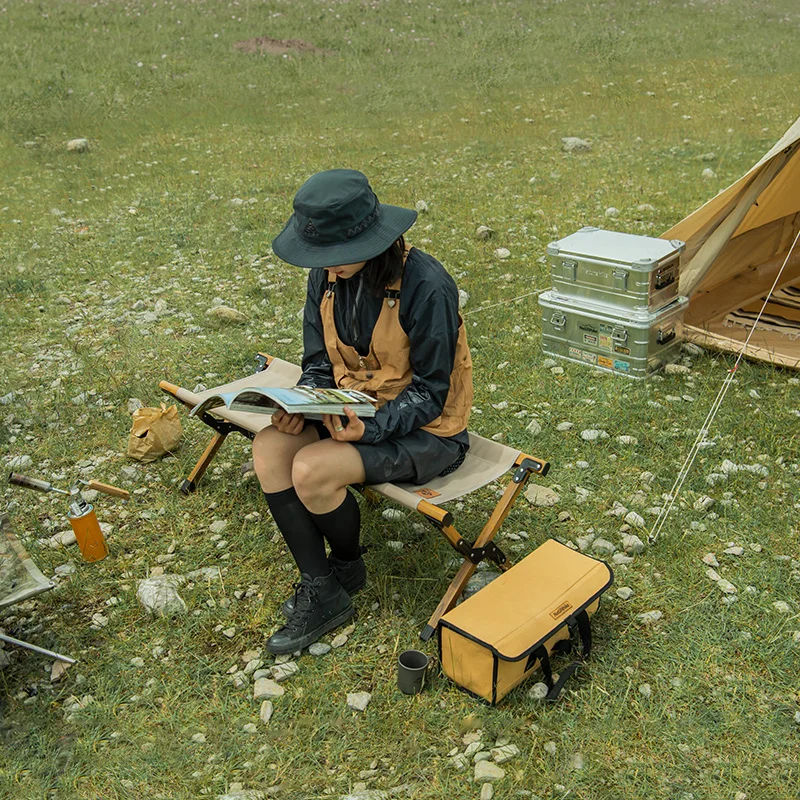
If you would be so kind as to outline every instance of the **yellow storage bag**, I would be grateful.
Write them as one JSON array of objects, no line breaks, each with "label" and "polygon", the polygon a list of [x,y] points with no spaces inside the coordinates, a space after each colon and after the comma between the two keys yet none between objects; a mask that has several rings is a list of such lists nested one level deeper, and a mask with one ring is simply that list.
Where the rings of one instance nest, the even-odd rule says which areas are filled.
[{"label": "yellow storage bag", "polygon": [[[547,700],[556,700],[565,683],[591,651],[591,635],[589,617],[598,609],[600,596],[613,584],[613,572],[606,563],[577,552],[554,540],[548,540],[517,564],[442,617],[438,628],[440,664],[446,675],[465,690],[495,704],[540,667],[549,689]],[[557,683],[553,682],[550,655],[554,651],[569,652],[573,642],[581,641],[582,654],[562,672]]]}]

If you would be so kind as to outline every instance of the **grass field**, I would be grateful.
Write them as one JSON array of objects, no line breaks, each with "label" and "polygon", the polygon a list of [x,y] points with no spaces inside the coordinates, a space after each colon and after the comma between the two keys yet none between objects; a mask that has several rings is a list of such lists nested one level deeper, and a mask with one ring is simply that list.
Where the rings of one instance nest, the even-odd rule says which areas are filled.
[{"label": "grass field", "polygon": [[[249,445],[231,438],[192,497],[176,491],[208,437],[184,417],[184,442],[175,457],[144,465],[126,459],[129,397],[156,406],[159,380],[211,386],[249,373],[258,349],[298,360],[305,275],[277,261],[268,245],[288,216],[296,187],[317,170],[347,165],[367,172],[381,199],[399,205],[427,204],[409,240],[439,258],[470,295],[464,311],[477,373],[473,429],[552,461],[545,484],[561,496],[550,509],[519,501],[498,541],[517,559],[550,536],[566,542],[593,535],[621,544],[622,519],[608,513],[618,502],[652,523],[732,361],[710,352],[682,357],[690,372],[632,382],[565,363],[557,370],[542,356],[536,291],[549,286],[545,244],[588,224],[656,236],[745,172],[800,114],[800,12],[794,0],[708,2],[420,0],[269,0],[265,2],[7,2],[0,4],[0,219],[0,457],[32,459],[25,472],[63,486],[79,476],[123,486],[134,493],[129,503],[98,496],[97,516],[110,526],[111,558],[88,565],[74,546],[52,549],[48,538],[68,527],[64,500],[5,486],[1,503],[43,573],[71,563],[55,590],[0,614],[1,630],[80,659],[58,682],[51,682],[47,659],[7,648],[0,700],[0,798],[389,797],[452,800],[480,797],[482,786],[453,760],[473,737],[490,747],[503,738],[520,749],[494,787],[494,798],[785,800],[798,797],[800,380],[797,373],[745,362],[729,394],[660,540],[616,571],[616,586],[633,589],[628,601],[609,591],[595,621],[596,652],[557,705],[545,705],[521,687],[493,710],[438,677],[422,695],[408,699],[395,689],[395,654],[412,645],[451,574],[452,551],[410,516],[393,522],[364,507],[370,583],[356,601],[359,615],[345,645],[317,658],[303,653],[269,724],[261,723],[251,684],[236,686],[234,674],[255,658],[274,663],[261,649],[296,576],[254,481],[239,476]],[[179,589],[189,611],[172,622],[150,618],[136,600],[137,581],[161,570],[183,576],[202,567],[221,567],[222,579],[188,579]],[[305,40],[327,54],[249,55],[233,45],[258,36]],[[491,488],[465,502],[459,515],[473,536],[496,498]],[[739,591],[726,596],[706,574],[708,552]],[[223,302],[248,317],[238,326],[215,321],[206,311]],[[756,468],[709,484],[725,460]],[[564,153],[566,135],[591,140],[589,153]],[[346,694],[372,692],[364,713],[348,709]],[[610,436],[591,444],[578,435],[591,427]],[[67,140],[86,137],[88,152],[68,152]],[[716,500],[710,511],[694,508],[703,494]],[[648,625],[638,615],[655,609],[664,616]],[[480,224],[496,231],[489,241],[475,236]]]}]

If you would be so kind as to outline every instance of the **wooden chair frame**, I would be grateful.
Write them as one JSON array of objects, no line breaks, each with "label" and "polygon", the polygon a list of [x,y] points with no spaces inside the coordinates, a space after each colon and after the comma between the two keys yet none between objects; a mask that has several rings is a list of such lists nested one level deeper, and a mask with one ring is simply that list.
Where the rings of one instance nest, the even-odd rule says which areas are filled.
[{"label": "wooden chair frame", "polygon": [[[440,618],[453,607],[480,563],[487,558],[503,572],[511,567],[510,559],[493,541],[517,498],[532,474],[544,476],[549,471],[549,463],[484,439],[470,432],[471,448],[463,464],[476,457],[470,455],[475,447],[502,449],[506,458],[488,478],[466,490],[448,494],[430,489],[388,483],[354,487],[367,496],[374,492],[418,512],[444,535],[450,544],[464,559],[434,612],[419,635],[424,641],[434,634]],[[437,505],[476,490],[511,469],[511,475],[503,494],[474,542],[469,541],[457,530],[451,513]],[[268,416],[228,412],[224,408],[195,415],[214,431],[211,440],[186,479],[181,483],[180,490],[187,495],[193,492],[228,435],[235,432],[253,440],[256,431],[244,419],[257,417],[258,430],[268,424]],[[221,387],[196,394],[166,381],[160,381],[160,388],[189,408],[194,408],[201,399],[217,392]],[[278,359],[259,352],[257,374],[266,370]],[[450,482],[451,476],[436,479],[431,483],[440,489]],[[451,474],[458,477],[461,466]]]}]

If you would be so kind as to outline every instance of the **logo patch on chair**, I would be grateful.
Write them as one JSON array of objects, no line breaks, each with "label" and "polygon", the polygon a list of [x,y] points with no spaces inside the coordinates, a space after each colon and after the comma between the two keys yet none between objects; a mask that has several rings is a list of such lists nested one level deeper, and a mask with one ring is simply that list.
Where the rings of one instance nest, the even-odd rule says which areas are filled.
[{"label": "logo patch on chair", "polygon": [[434,498],[440,496],[440,493],[428,488],[422,488],[414,491],[416,492],[414,493],[424,498]]}]

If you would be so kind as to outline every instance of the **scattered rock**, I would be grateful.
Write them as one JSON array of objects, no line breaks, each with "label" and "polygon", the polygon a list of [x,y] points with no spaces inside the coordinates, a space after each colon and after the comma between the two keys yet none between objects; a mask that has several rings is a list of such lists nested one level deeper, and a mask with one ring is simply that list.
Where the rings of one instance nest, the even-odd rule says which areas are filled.
[{"label": "scattered rock", "polygon": [[217,534],[223,532],[227,526],[228,522],[224,520],[216,520],[209,525],[209,529],[212,533]]},{"label": "scattered rock", "polygon": [[557,504],[561,498],[554,490],[536,484],[530,484],[525,492],[525,496],[533,506],[551,507]]},{"label": "scattered rock", "polygon": [[617,549],[613,543],[603,538],[597,538],[592,543],[591,550],[599,556],[610,556],[614,554]]},{"label": "scattered rock", "polygon": [[59,549],[66,546],[69,546],[76,543],[76,539],[74,531],[70,528],[69,530],[62,531],[50,537],[47,541],[49,546],[54,549]]},{"label": "scattered rock", "polygon": [[387,508],[382,513],[382,517],[386,520],[392,522],[398,522],[402,521],[406,519],[406,515],[401,511],[397,509],[391,508]]},{"label": "scattered rock", "polygon": [[690,373],[690,367],[683,365],[674,363],[670,363],[665,365],[664,370],[665,374],[670,374],[674,375],[681,374],[686,374]]},{"label": "scattered rock", "polygon": [[561,140],[563,144],[562,148],[564,152],[573,153],[579,153],[590,152],[592,148],[591,142],[580,138],[571,136],[569,137],[563,137]]},{"label": "scattered rock", "polygon": [[702,562],[712,567],[718,567],[719,563],[714,553],[708,553],[702,557]]},{"label": "scattered rock", "polygon": [[639,537],[633,534],[625,534],[622,538],[623,549],[624,549],[626,553],[639,554],[643,553],[645,549],[645,544]]},{"label": "scattered rock", "polygon": [[556,425],[556,430],[560,432],[565,432],[570,430],[574,427],[574,423],[568,421],[564,421]]},{"label": "scattered rock", "polygon": [[50,681],[54,683],[58,682],[70,667],[72,665],[67,662],[56,660],[52,663],[50,674]]},{"label": "scattered rock", "polygon": [[632,511],[625,515],[624,520],[630,526],[642,529],[646,527],[645,520],[637,513]]},{"label": "scattered rock", "polygon": [[616,437],[616,439],[620,444],[634,446],[638,444],[638,440],[636,437],[628,435],[621,435]]},{"label": "scattered rock", "polygon": [[633,590],[629,587],[619,587],[615,593],[620,599],[625,600],[630,599],[633,595]]},{"label": "scattered rock", "polygon": [[784,601],[776,601],[772,604],[774,609],[780,613],[790,613],[791,609],[788,603]]},{"label": "scattered rock", "polygon": [[490,749],[490,753],[491,757],[496,764],[503,764],[520,754],[519,748],[513,744],[507,744]]},{"label": "scattered rock", "polygon": [[544,744],[544,751],[550,755],[555,755],[557,751],[557,746],[554,741],[550,741]]},{"label": "scattered rock", "polygon": [[646,698],[650,698],[652,694],[652,689],[650,685],[645,682],[638,687],[639,692],[642,696]]},{"label": "scattered rock", "polygon": [[726,548],[723,552],[728,555],[739,556],[743,555],[744,551],[744,548],[740,546],[731,546]]},{"label": "scattered rock", "polygon": [[502,260],[508,259],[511,255],[511,251],[506,248],[502,247],[498,248],[494,251],[494,256],[499,259]]},{"label": "scattered rock", "polygon": [[485,760],[476,763],[474,769],[474,782],[479,783],[492,783],[505,777],[505,772],[502,768],[491,761]]},{"label": "scattered rock", "polygon": [[609,435],[606,431],[597,429],[588,429],[581,431],[581,437],[584,441],[591,442],[603,439],[609,438]]},{"label": "scattered rock", "polygon": [[259,715],[260,719],[264,725],[268,725],[274,712],[274,707],[271,700],[264,700],[261,705]]},{"label": "scattered rock", "polygon": [[659,621],[663,617],[663,613],[659,610],[652,610],[637,615],[637,619],[644,624],[649,625]]},{"label": "scattered rock", "polygon": [[366,692],[347,693],[347,706],[352,709],[363,712],[367,707],[372,697],[371,693]]},{"label": "scattered rock", "polygon": [[720,590],[727,594],[734,594],[738,592],[738,589],[728,580],[723,578],[719,578],[716,583]]},{"label": "scattered rock", "polygon": [[700,175],[704,179],[713,179],[717,177],[715,172],[710,168],[705,168]]},{"label": "scattered rock", "polygon": [[284,695],[286,690],[272,679],[266,678],[260,678],[255,681],[253,692],[253,699],[256,701],[278,698]]},{"label": "scattered rock", "polygon": [[492,784],[486,781],[482,786],[479,800],[493,800],[494,796],[494,789]]},{"label": "scattered rock", "polygon": [[310,655],[317,656],[321,656],[326,654],[331,651],[332,648],[330,644],[323,642],[316,642],[309,646],[308,651]]},{"label": "scattered rock", "polygon": [[534,699],[540,700],[544,700],[549,691],[549,687],[544,682],[537,682],[528,690],[528,696]]},{"label": "scattered rock", "polygon": [[478,239],[485,240],[491,238],[494,234],[494,230],[487,226],[482,225],[477,228],[476,232],[476,236]]},{"label": "scattered rock", "polygon": [[224,305],[218,305],[211,308],[207,311],[207,315],[223,322],[235,324],[240,324],[248,321],[248,317],[234,308]]},{"label": "scattered rock", "polygon": [[713,507],[715,500],[707,495],[703,495],[696,500],[693,505],[694,510],[701,511],[706,511]]},{"label": "scattered rock", "polygon": [[198,732],[191,736],[191,741],[201,744],[206,742],[206,736],[202,732]]},{"label": "scattered rock", "polygon": [[275,681],[279,683],[291,677],[299,672],[299,667],[297,663],[293,661],[282,664],[278,664],[272,668],[272,676]]},{"label": "scattered rock", "polygon": [[180,582],[180,577],[173,575],[161,575],[140,580],[137,589],[137,598],[143,607],[153,615],[169,617],[187,612],[187,605],[176,589]]},{"label": "scattered rock", "polygon": [[14,456],[7,462],[7,466],[13,470],[22,470],[26,469],[32,465],[32,458],[27,455]]},{"label": "scattered rock", "polygon": [[532,419],[527,425],[525,430],[533,436],[536,436],[541,433],[543,429],[541,424],[537,419]]},{"label": "scattered rock", "polygon": [[619,210],[615,207],[610,207],[605,210],[605,216],[611,218],[615,218],[619,216]]},{"label": "scattered rock", "polygon": [[339,648],[343,646],[347,643],[349,636],[345,633],[341,633],[335,636],[331,642],[331,648]]},{"label": "scattered rock", "polygon": [[77,138],[68,141],[66,144],[66,148],[68,152],[84,153],[89,151],[89,141],[85,138]]}]

